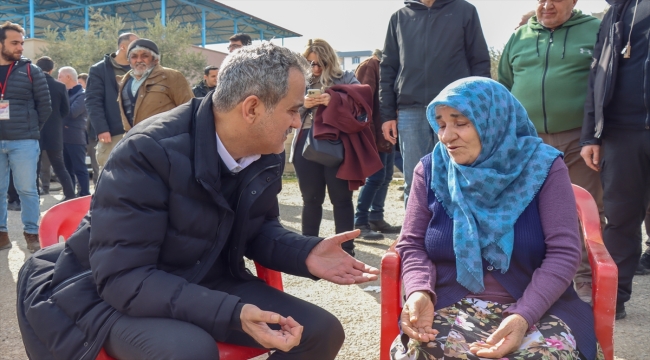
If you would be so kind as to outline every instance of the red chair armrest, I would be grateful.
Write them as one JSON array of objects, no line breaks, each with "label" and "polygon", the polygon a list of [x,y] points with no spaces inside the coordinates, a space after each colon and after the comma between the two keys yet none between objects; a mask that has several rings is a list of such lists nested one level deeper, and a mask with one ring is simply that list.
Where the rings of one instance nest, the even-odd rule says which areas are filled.
[{"label": "red chair armrest", "polygon": [[263,280],[269,285],[281,291],[283,291],[282,277],[280,272],[266,268],[259,264],[255,263],[256,270],[257,272],[257,276]]},{"label": "red chair armrest", "polygon": [[381,328],[380,351],[380,360],[389,360],[389,354],[390,346],[395,338],[399,333],[398,320],[401,309],[400,293],[401,295],[400,281],[401,269],[400,258],[395,249],[397,241],[395,241],[382,258],[381,265]]},{"label": "red chair armrest", "polygon": [[592,290],[593,308],[596,336],[607,360],[614,360],[614,345],[613,341],[618,279],[618,272],[617,267],[607,250],[603,242],[598,209],[593,197],[584,189],[574,184],[573,189],[575,194],[578,214],[582,225],[584,239],[592,271]]}]

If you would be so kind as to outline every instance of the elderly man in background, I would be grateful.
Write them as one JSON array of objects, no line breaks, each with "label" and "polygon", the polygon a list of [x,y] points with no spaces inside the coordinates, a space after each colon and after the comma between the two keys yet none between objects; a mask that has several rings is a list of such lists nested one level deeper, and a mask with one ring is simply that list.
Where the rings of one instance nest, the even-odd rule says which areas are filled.
[{"label": "elderly man in background", "polygon": [[384,167],[376,173],[366,179],[365,185],[360,189],[356,208],[354,224],[356,229],[361,229],[360,238],[367,240],[380,240],[384,238],[383,233],[399,233],[401,226],[392,226],[384,220],[384,205],[389,185],[392,179],[394,164],[394,146],[382,136],[381,121],[379,110],[379,65],[382,55],[382,50],[376,49],[371,57],[362,62],[357,68],[355,74],[360,83],[369,85],[373,93],[373,115],[371,120],[373,121],[375,139],[380,158]]},{"label": "elderly man in background", "polygon": [[[531,17],[526,24],[515,31],[504,49],[499,65],[499,82],[506,86],[525,108],[539,135],[545,143],[554,147],[564,153],[564,161],[569,170],[570,179],[573,183],[586,189],[594,197],[601,215],[601,224],[604,228],[603,190],[598,173],[586,165],[580,154],[581,149],[580,140],[583,118],[584,102],[587,94],[588,80],[594,45],[600,24],[599,20],[574,8],[578,0],[543,0],[538,2],[535,16]],[[579,297],[590,304],[592,291],[592,277],[588,256],[583,244],[582,261],[574,280]]]},{"label": "elderly man in background", "polygon": [[127,54],[132,70],[123,77],[118,87],[118,102],[124,128],[127,132],[139,122],[154,115],[170,110],[188,101],[194,97],[188,82],[182,74],[176,70],[163,67],[159,64],[160,54],[157,45],[149,39],[138,39],[129,45]]},{"label": "elderly man in background", "polygon": [[115,76],[124,76],[131,68],[127,56],[127,49],[129,44],[139,38],[133,33],[124,33],[119,36],[117,41],[118,49],[115,53],[105,55],[103,60],[90,67],[87,83],[86,96],[85,100],[89,119],[92,125],[91,135],[97,134],[97,141],[96,156],[100,169],[103,167],[110,153],[115,145],[122,137],[124,133],[119,107],[116,100],[118,96],[118,83]]},{"label": "elderly man in background", "polygon": [[68,91],[68,95],[70,104],[70,110],[67,116],[63,117],[63,152],[65,165],[70,175],[74,187],[79,183],[80,190],[77,196],[83,196],[90,195],[89,186],[89,174],[85,163],[87,140],[87,113],[84,101],[85,93],[83,87],[78,83],[76,70],[71,67],[62,67],[59,71],[58,80],[63,83]]},{"label": "elderly man in background", "polygon": [[195,97],[202,97],[206,96],[208,92],[214,90],[217,84],[217,79],[219,68],[210,64],[209,66],[205,67],[203,80],[192,89],[193,93]]}]

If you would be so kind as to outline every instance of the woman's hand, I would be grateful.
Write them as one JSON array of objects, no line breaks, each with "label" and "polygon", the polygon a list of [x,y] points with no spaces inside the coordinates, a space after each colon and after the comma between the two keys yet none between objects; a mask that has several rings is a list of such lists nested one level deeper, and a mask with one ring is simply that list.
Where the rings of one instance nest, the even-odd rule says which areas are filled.
[{"label": "woman's hand", "polygon": [[318,102],[319,105],[328,106],[329,102],[331,98],[330,94],[326,93],[323,93],[316,98]]},{"label": "woman's hand", "polygon": [[512,314],[504,319],[497,330],[487,339],[485,343],[481,342],[477,342],[470,344],[470,352],[480,357],[497,359],[505,357],[506,355],[518,350],[522,343],[525,335],[529,327],[528,323],[520,314]]},{"label": "woman's hand", "polygon": [[411,294],[404,305],[401,315],[400,324],[403,332],[411,338],[421,342],[429,342],[435,340],[438,331],[432,328],[434,317],[434,306],[430,296],[426,291],[416,291]]},{"label": "woman's hand", "polygon": [[317,106],[320,105],[318,98],[311,97],[307,96],[305,96],[303,107],[309,109]]}]

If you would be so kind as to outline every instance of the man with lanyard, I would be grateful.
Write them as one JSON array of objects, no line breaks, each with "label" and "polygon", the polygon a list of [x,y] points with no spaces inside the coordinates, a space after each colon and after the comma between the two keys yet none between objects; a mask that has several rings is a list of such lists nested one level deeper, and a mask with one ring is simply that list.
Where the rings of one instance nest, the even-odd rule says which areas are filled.
[{"label": "man with lanyard", "polygon": [[11,169],[14,179],[14,183],[22,205],[21,216],[25,238],[28,250],[32,252],[39,249],[38,224],[40,214],[38,193],[36,183],[36,173],[40,150],[39,146],[40,130],[52,111],[48,87],[44,73],[28,59],[22,57],[24,38],[24,29],[19,25],[8,21],[0,26],[0,178],[0,250],[12,247],[8,234],[7,221],[7,192]]}]

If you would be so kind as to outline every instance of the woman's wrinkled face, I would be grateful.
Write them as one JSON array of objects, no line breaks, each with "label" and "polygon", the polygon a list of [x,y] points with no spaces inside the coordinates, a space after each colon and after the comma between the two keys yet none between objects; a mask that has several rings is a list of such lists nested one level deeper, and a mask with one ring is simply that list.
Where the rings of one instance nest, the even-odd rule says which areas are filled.
[{"label": "woman's wrinkled face", "polygon": [[314,54],[313,52],[308,55],[307,60],[311,65],[311,70],[314,77],[319,77],[322,73],[323,67],[324,65],[319,62],[319,57],[315,52]]},{"label": "woman's wrinkled face", "polygon": [[446,148],[450,156],[457,164],[466,165],[472,165],[480,154],[482,147],[479,135],[472,122],[459,111],[453,108],[446,106],[438,106],[436,109],[436,121],[439,127],[438,134],[438,138]]}]

